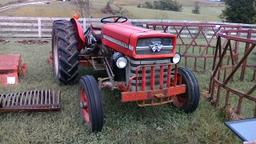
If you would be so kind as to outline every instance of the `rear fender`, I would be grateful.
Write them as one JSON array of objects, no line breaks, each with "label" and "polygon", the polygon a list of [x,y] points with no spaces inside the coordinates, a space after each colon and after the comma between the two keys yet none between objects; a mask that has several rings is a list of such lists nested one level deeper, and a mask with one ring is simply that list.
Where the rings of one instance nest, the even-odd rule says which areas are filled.
[{"label": "rear fender", "polygon": [[85,38],[83,29],[81,25],[78,21],[77,19],[73,18],[72,17],[70,21],[72,22],[76,29],[78,35],[77,36],[79,41],[79,45],[78,49],[79,51],[85,47],[86,43],[86,38]]}]

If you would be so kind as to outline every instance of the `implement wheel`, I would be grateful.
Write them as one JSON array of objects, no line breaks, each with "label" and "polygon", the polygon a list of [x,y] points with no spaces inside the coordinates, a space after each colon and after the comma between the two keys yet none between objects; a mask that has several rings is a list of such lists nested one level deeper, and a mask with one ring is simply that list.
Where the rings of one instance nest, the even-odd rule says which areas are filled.
[{"label": "implement wheel", "polygon": [[74,83],[78,74],[79,54],[78,49],[77,51],[78,45],[77,34],[76,30],[73,25],[70,21],[62,20],[58,20],[53,22],[52,39],[52,49],[53,63],[53,67],[55,79],[62,83],[66,84],[70,84]]},{"label": "implement wheel", "polygon": [[186,93],[181,95],[178,95],[174,97],[173,105],[180,109],[184,110],[184,112],[189,113],[195,111],[198,106],[200,97],[200,91],[198,82],[195,76],[191,70],[184,68],[180,67],[179,69],[178,67],[178,78],[182,77],[181,78],[182,84],[185,84],[186,86]]},{"label": "implement wheel", "polygon": [[97,132],[102,130],[103,124],[103,113],[102,96],[97,83],[94,77],[90,76],[83,76],[80,80],[80,102],[81,114],[82,118],[92,132]]}]

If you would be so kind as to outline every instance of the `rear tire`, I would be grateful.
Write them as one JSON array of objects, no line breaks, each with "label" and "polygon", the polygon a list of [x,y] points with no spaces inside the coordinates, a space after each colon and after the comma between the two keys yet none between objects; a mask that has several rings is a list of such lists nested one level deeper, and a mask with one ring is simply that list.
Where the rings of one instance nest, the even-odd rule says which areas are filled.
[{"label": "rear tire", "polygon": [[184,68],[183,69],[182,67],[178,68],[179,77],[180,75],[182,78],[182,84],[186,84],[186,93],[184,94],[175,96],[174,99],[173,105],[180,109],[184,110],[184,112],[189,113],[190,113],[196,110],[198,106],[200,98],[200,91],[198,82],[195,76],[191,70]]},{"label": "rear tire", "polygon": [[78,74],[79,57],[79,53],[77,49],[78,47],[77,33],[75,28],[71,22],[70,21],[62,20],[58,20],[53,22],[52,39],[52,47],[53,67],[55,79],[62,83],[66,84],[70,84],[74,83]]},{"label": "rear tire", "polygon": [[84,121],[92,132],[98,132],[102,130],[103,124],[103,113],[102,96],[97,83],[94,77],[90,76],[83,76],[80,80],[80,99],[81,115]]}]

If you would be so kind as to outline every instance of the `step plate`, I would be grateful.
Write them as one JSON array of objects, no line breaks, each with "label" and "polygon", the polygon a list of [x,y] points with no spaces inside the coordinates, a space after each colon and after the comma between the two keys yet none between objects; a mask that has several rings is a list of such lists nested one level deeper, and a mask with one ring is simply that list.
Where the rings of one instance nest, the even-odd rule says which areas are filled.
[{"label": "step plate", "polygon": [[56,92],[51,90],[32,90],[34,91],[29,91],[20,93],[0,94],[0,112],[11,112],[30,111],[36,112],[49,111],[56,111],[60,110],[60,95],[61,95],[60,91]]}]

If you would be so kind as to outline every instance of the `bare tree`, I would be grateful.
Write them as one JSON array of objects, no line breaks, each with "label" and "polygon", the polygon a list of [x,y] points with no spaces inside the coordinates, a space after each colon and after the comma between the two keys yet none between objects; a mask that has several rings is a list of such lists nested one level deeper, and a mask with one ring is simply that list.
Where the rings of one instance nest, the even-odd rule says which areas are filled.
[{"label": "bare tree", "polygon": [[193,14],[200,14],[200,6],[198,1],[196,1],[194,5],[194,9],[192,11]]},{"label": "bare tree", "polygon": [[108,0],[108,3],[107,1],[106,6],[101,9],[101,12],[105,14],[118,15],[124,16],[131,17],[131,16],[127,10],[120,5],[114,3],[114,0]]},{"label": "bare tree", "polygon": [[114,11],[111,6],[113,4],[113,0],[109,0],[104,8],[101,9],[101,12],[107,14],[114,14]]},{"label": "bare tree", "polygon": [[78,9],[81,16],[82,17],[90,17],[91,15],[90,11],[91,9],[92,5],[90,1],[91,0],[74,0],[76,4],[76,6]]}]

